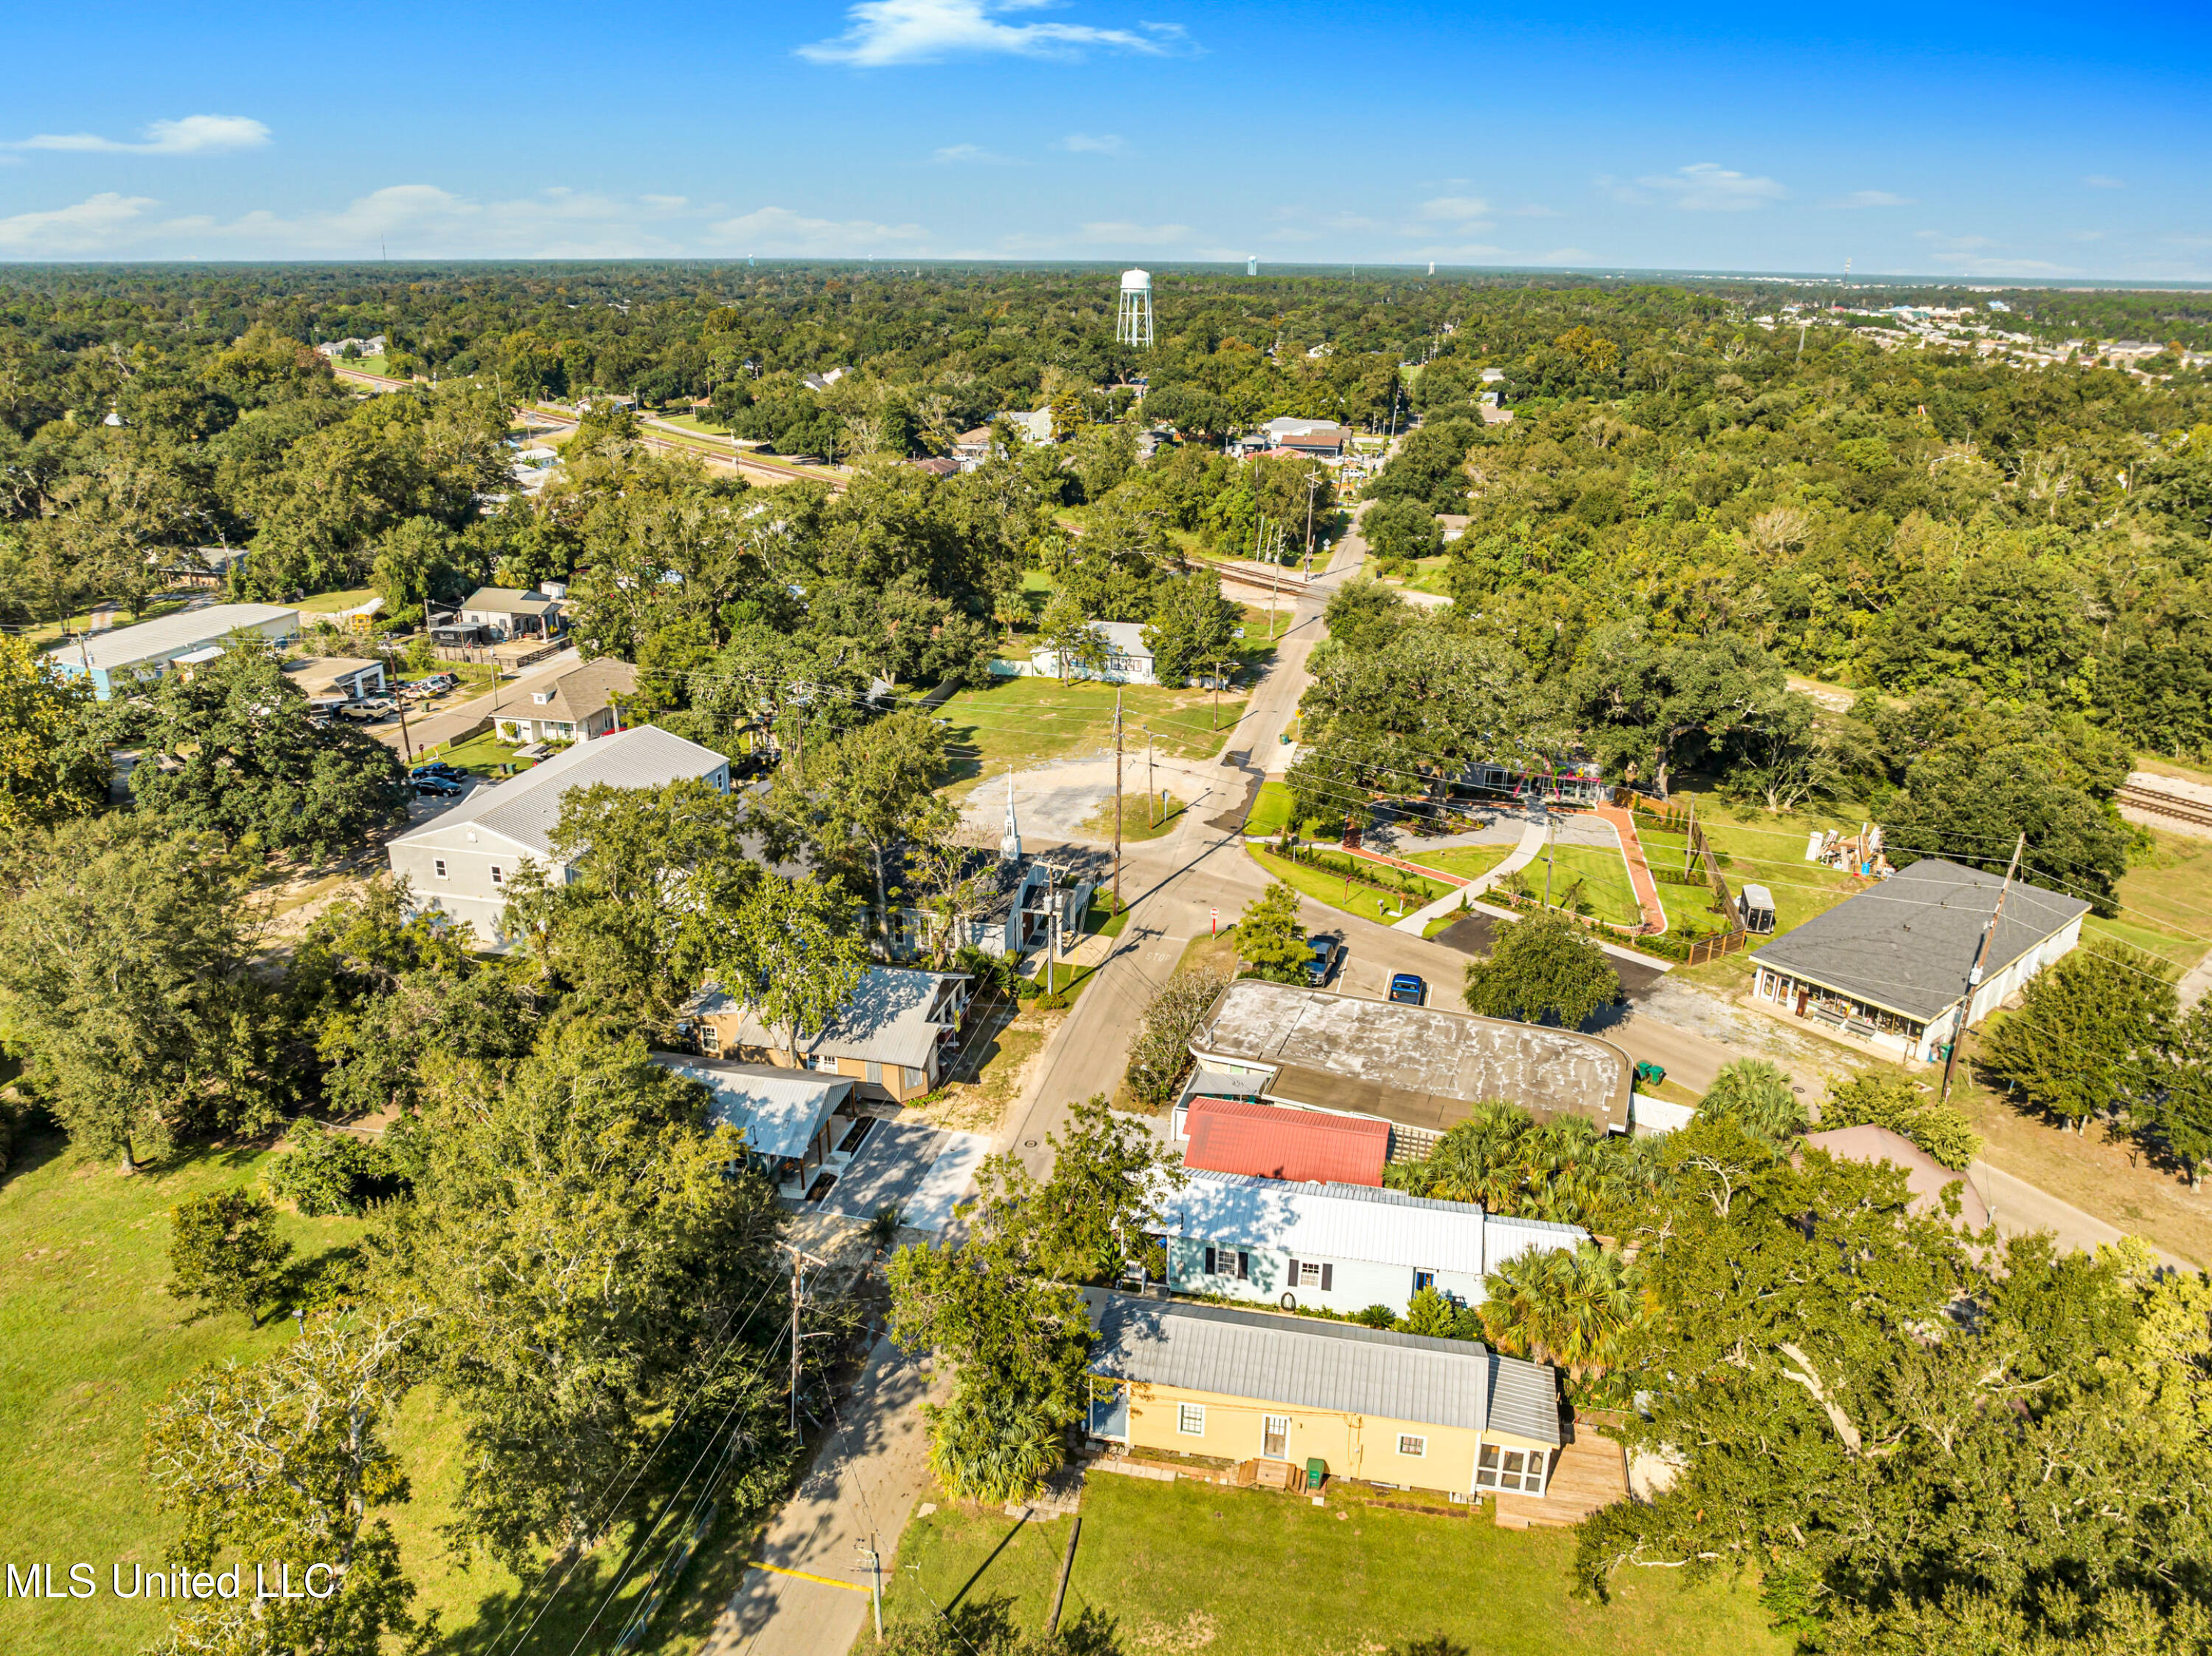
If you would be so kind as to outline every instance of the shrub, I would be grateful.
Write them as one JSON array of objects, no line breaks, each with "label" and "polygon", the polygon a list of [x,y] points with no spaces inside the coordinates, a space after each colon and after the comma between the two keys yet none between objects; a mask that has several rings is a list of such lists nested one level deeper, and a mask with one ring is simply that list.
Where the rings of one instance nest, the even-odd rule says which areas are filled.
[{"label": "shrub", "polygon": [[265,1199],[244,1187],[186,1198],[172,1210],[173,1232],[169,1253],[172,1277],[168,1292],[178,1298],[203,1298],[220,1307],[246,1311],[258,1328],[261,1311],[282,1284],[292,1248],[276,1234],[276,1211]]},{"label": "shrub", "polygon": [[274,1161],[263,1177],[267,1189],[276,1199],[291,1201],[301,1216],[359,1215],[374,1185],[391,1177],[390,1159],[380,1147],[308,1122],[301,1122],[294,1131],[295,1148]]},{"label": "shrub", "polygon": [[1189,1040],[1204,1014],[1231,978],[1228,971],[1217,968],[1200,968],[1177,973],[1161,988],[1146,1010],[1140,1031],[1133,1045],[1125,1077],[1133,1095],[1155,1107],[1169,1103],[1192,1061],[1188,1049]]},{"label": "shrub", "polygon": [[1698,1106],[1698,1114],[1709,1119],[1729,1119],[1754,1136],[1780,1147],[1803,1133],[1808,1124],[1805,1107],[1792,1091],[1788,1075],[1769,1061],[1741,1059],[1723,1066]]},{"label": "shrub", "polygon": [[1820,1125],[1823,1130],[1866,1125],[1886,1128],[1906,1137],[1946,1168],[1963,1171],[1981,1149],[1982,1141],[1961,1111],[1953,1105],[1923,1094],[1904,1076],[1862,1074],[1844,1083],[1830,1083],[1822,1107]]}]

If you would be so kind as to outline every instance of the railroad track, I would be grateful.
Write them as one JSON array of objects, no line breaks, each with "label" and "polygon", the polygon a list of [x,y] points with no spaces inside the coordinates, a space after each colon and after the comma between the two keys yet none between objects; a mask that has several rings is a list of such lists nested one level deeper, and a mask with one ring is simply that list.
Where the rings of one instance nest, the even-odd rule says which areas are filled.
[{"label": "railroad track", "polygon": [[2203,827],[2212,828],[2212,806],[2197,801],[2124,783],[2117,792],[2116,803],[2150,813]]}]

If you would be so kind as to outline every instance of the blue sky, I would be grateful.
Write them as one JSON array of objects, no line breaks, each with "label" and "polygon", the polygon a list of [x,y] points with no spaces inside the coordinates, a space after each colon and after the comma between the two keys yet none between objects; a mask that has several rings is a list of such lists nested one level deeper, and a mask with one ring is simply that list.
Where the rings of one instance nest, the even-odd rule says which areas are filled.
[{"label": "blue sky", "polygon": [[752,255],[1328,262],[1836,271],[2212,280],[2212,6],[1988,5],[1723,19],[1673,7],[1188,3],[1187,0],[907,0],[690,8],[204,3],[195,7],[91,4],[21,9],[12,21],[10,95],[0,107],[0,258],[370,258]]}]

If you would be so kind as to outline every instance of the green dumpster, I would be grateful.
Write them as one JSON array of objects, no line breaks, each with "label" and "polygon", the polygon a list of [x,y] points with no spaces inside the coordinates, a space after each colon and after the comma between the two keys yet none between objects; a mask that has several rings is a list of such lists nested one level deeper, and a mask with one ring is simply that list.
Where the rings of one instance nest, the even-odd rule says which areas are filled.
[{"label": "green dumpster", "polygon": [[1324,1459],[1318,1458],[1310,1458],[1306,1463],[1306,1479],[1305,1487],[1308,1491],[1318,1491],[1323,1487],[1326,1473]]}]

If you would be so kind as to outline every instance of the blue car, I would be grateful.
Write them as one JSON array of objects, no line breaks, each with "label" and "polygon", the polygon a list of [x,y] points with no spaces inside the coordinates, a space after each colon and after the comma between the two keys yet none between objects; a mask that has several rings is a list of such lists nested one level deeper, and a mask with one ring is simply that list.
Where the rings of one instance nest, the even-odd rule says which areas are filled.
[{"label": "blue car", "polygon": [[466,792],[465,783],[453,777],[434,774],[418,774],[412,779],[415,790],[419,798],[456,797]]},{"label": "blue car", "polygon": [[1394,1003],[1418,1005],[1425,1004],[1426,986],[1424,978],[1413,974],[1397,974],[1392,978],[1388,998]]}]

